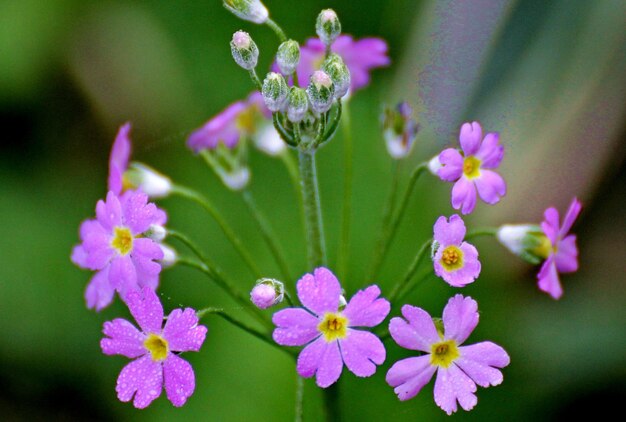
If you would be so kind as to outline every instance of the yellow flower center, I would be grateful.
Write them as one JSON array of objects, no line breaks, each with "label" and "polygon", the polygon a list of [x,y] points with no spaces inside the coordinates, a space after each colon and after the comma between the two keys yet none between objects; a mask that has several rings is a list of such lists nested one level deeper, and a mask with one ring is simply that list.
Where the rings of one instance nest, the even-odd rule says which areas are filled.
[{"label": "yellow flower center", "polygon": [[164,338],[159,335],[155,334],[150,334],[144,342],[144,346],[151,354],[153,361],[158,362],[163,361],[167,357],[168,351],[168,342]]},{"label": "yellow flower center", "polygon": [[244,110],[237,116],[236,121],[236,125],[238,129],[247,135],[250,135],[254,133],[256,125],[257,110],[255,106],[250,106]]},{"label": "yellow flower center", "polygon": [[481,160],[480,160],[474,156],[469,156],[464,159],[463,168],[463,172],[467,178],[472,179],[476,178],[480,176],[480,172]]},{"label": "yellow flower center", "polygon": [[437,366],[448,368],[460,355],[458,348],[454,340],[447,340],[438,343],[434,343],[431,347],[431,364]]},{"label": "yellow flower center", "polygon": [[446,271],[452,271],[457,270],[463,267],[463,252],[456,246],[451,245],[445,248],[440,261],[442,265]]},{"label": "yellow flower center", "polygon": [[318,326],[318,330],[323,334],[326,341],[330,342],[336,339],[340,339],[345,337],[347,333],[348,319],[340,313],[326,313],[323,320]]},{"label": "yellow flower center", "polygon": [[120,227],[116,227],[114,230],[114,237],[111,242],[111,246],[118,251],[121,255],[125,255],[129,253],[132,249],[133,245],[133,236],[128,228]]},{"label": "yellow flower center", "polygon": [[541,239],[539,245],[533,248],[531,252],[535,255],[546,260],[551,253],[557,253],[556,248],[554,248],[549,238],[544,235],[540,235]]}]

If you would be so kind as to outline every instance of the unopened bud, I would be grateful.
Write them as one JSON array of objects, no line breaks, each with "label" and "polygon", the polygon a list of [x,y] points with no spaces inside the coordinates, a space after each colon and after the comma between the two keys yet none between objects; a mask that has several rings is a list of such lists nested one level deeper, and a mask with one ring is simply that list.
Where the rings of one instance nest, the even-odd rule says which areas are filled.
[{"label": "unopened bud", "polygon": [[255,68],[258,62],[259,50],[249,34],[243,31],[238,31],[233,34],[232,39],[230,43],[232,56],[236,63],[241,67],[247,70],[251,70]]},{"label": "unopened bud", "polygon": [[523,224],[517,225],[504,225],[499,228],[497,232],[497,238],[501,244],[513,253],[528,262],[535,265],[540,263],[548,257],[552,249],[551,242],[538,225]]},{"label": "unopened bud", "polygon": [[341,25],[339,20],[335,11],[331,9],[324,9],[319,14],[316,21],[316,33],[325,46],[329,47],[333,42],[341,33]]},{"label": "unopened bud", "polygon": [[290,88],[288,99],[287,110],[287,116],[289,120],[294,123],[297,123],[303,120],[308,110],[308,99],[306,91],[300,88],[294,86]]},{"label": "unopened bud", "polygon": [[262,95],[266,105],[271,112],[281,111],[285,107],[287,98],[289,92],[289,88],[284,78],[281,74],[273,72],[269,72],[265,79],[262,86]]},{"label": "unopened bud", "polygon": [[258,280],[255,286],[251,291],[250,296],[252,302],[260,309],[265,309],[283,301],[284,295],[284,287],[283,283],[274,279],[264,278],[259,280]]},{"label": "unopened bud", "polygon": [[419,126],[412,117],[412,109],[408,103],[402,102],[394,109],[390,108],[386,108],[383,114],[383,132],[389,154],[395,159],[401,159],[405,157],[410,153],[419,129]]},{"label": "unopened bud", "polygon": [[124,174],[124,183],[129,187],[140,190],[146,194],[151,198],[160,198],[168,196],[172,189],[172,183],[170,179],[148,166],[141,163],[133,162]]},{"label": "unopened bud", "polygon": [[351,81],[350,73],[341,56],[333,53],[329,55],[322,65],[322,70],[328,74],[333,82],[335,90],[335,98],[342,98],[348,91],[350,87]]},{"label": "unopened bud", "polygon": [[162,267],[167,268],[175,265],[178,260],[178,255],[176,251],[172,248],[167,245],[163,244],[158,244],[163,253],[163,258],[159,261]]},{"label": "unopened bud", "polygon": [[224,172],[220,174],[223,183],[230,189],[234,191],[239,191],[245,188],[249,182],[250,178],[250,172],[248,167],[241,167],[229,172]]},{"label": "unopened bud", "polygon": [[223,0],[224,7],[241,19],[253,22],[258,24],[262,24],[266,22],[269,16],[269,13],[266,7],[262,4],[260,0]]},{"label": "unopened bud", "polygon": [[157,224],[151,224],[147,231],[143,233],[144,236],[158,243],[164,240],[167,234],[167,231],[164,226]]},{"label": "unopened bud", "polygon": [[435,156],[428,162],[428,169],[431,173],[432,174],[438,177],[438,172],[443,166],[439,159],[439,154]]},{"label": "unopened bud", "polygon": [[279,68],[282,74],[287,75],[291,75],[296,69],[300,60],[300,49],[299,44],[293,40],[289,40],[284,42],[279,46],[276,57],[276,61]]},{"label": "unopened bud", "polygon": [[312,110],[318,113],[324,113],[329,110],[332,105],[334,98],[334,85],[330,76],[323,71],[319,70],[313,73],[307,88],[307,95],[308,95]]}]

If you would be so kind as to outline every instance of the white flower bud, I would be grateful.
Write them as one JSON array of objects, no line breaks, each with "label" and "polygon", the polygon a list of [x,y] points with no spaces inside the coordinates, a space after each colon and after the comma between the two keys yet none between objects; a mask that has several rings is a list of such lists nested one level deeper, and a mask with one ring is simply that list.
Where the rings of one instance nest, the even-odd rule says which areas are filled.
[{"label": "white flower bud", "polygon": [[230,45],[233,58],[239,66],[247,70],[251,70],[255,68],[258,62],[259,50],[249,34],[243,31],[236,31],[233,35]]},{"label": "white flower bud", "polygon": [[392,158],[397,159],[401,159],[407,156],[411,152],[419,127],[419,126],[412,117],[412,109],[408,103],[402,102],[395,108],[386,108],[383,114],[383,133],[388,151]]},{"label": "white flower bud", "polygon": [[328,47],[332,44],[335,39],[341,34],[341,24],[335,11],[331,9],[324,9],[319,14],[316,21],[316,32],[321,41]]},{"label": "white flower bud", "polygon": [[517,225],[504,225],[499,228],[497,232],[497,237],[498,241],[514,254],[533,264],[538,264],[547,258],[552,248],[551,242],[543,232],[540,226],[529,224],[519,224]]},{"label": "white flower bud", "polygon": [[255,287],[251,290],[250,297],[252,302],[260,309],[265,309],[283,301],[284,295],[284,284],[278,280],[266,278],[264,278],[257,281]]},{"label": "white flower bud", "polygon": [[346,95],[350,87],[351,81],[350,73],[341,56],[333,53],[327,57],[322,66],[322,70],[329,75],[334,84],[335,92],[334,96],[338,99]]},{"label": "white flower bud", "polygon": [[141,163],[133,162],[124,174],[124,181],[134,188],[139,189],[151,198],[160,198],[168,196],[172,189],[172,183],[169,178],[159,173],[155,170]]},{"label": "white flower bud", "polygon": [[163,241],[167,235],[167,231],[164,226],[156,224],[152,224],[148,229],[143,235],[146,237],[151,239],[159,243]]},{"label": "white flower bud", "polygon": [[434,175],[438,177],[438,170],[443,167],[443,166],[439,159],[439,154],[435,156],[428,162],[428,170]]},{"label": "white flower bud", "polygon": [[172,248],[167,245],[163,244],[158,244],[163,253],[163,258],[159,262],[163,268],[167,268],[175,265],[178,259],[178,255],[176,251]]},{"label": "white flower bud", "polygon": [[307,95],[306,91],[300,88],[294,86],[290,88],[287,105],[287,116],[289,120],[294,123],[297,123],[303,120],[308,110],[309,104]]},{"label": "white flower bud", "polygon": [[269,16],[269,13],[266,7],[262,4],[260,0],[223,0],[224,7],[241,19],[253,22],[258,24],[262,24],[266,22]]},{"label": "white flower bud", "polygon": [[242,167],[238,168],[231,172],[223,172],[219,174],[222,181],[228,188],[234,191],[239,191],[246,187],[249,182],[250,178],[250,172],[248,167]]},{"label": "white flower bud", "polygon": [[283,110],[286,104],[287,97],[289,92],[289,88],[284,78],[280,73],[270,72],[266,77],[263,83],[262,90],[262,95],[266,105],[271,112],[275,112]]},{"label": "white flower bud", "polygon": [[276,56],[276,61],[279,68],[282,74],[287,75],[291,75],[296,69],[300,60],[300,49],[299,44],[293,40],[289,40],[282,43],[279,47]]},{"label": "white flower bud", "polygon": [[278,156],[285,150],[287,145],[280,136],[272,124],[264,124],[257,132],[253,139],[255,145],[258,149],[271,156]]},{"label": "white flower bud", "polygon": [[330,76],[323,71],[319,70],[314,72],[311,77],[310,82],[307,88],[307,93],[311,105],[311,109],[317,113],[324,113],[331,108],[334,98],[334,85]]}]

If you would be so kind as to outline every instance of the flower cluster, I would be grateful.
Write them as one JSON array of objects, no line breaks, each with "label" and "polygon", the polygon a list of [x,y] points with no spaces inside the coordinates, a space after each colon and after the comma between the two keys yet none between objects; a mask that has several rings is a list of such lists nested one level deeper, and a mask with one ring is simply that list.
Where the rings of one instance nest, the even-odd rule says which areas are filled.
[{"label": "flower cluster", "polygon": [[[229,189],[239,192],[278,267],[283,281],[268,276],[219,210],[202,193],[180,185],[144,164],[131,162],[130,123],[121,126],[111,149],[106,197],[96,202],[95,218],[84,221],[79,229],[80,243],[73,248],[71,259],[78,267],[95,272],[85,290],[86,307],[99,311],[111,304],[117,292],[140,328],[121,318],[103,323],[102,353],[134,359],[120,371],[116,388],[118,399],[143,409],[159,397],[164,389],[173,406],[183,406],[195,391],[195,375],[190,363],[180,357],[181,353],[200,350],[208,329],[198,322],[203,315],[216,315],[269,344],[295,356],[294,347],[300,347],[294,368],[300,377],[313,378],[323,390],[340,381],[344,366],[357,377],[371,377],[386,361],[389,336],[400,347],[420,353],[389,365],[385,379],[400,401],[413,399],[435,375],[433,402],[449,415],[459,408],[469,411],[477,404],[477,387],[499,386],[510,357],[503,347],[489,341],[464,345],[479,322],[478,304],[473,298],[456,293],[449,298],[440,319],[404,300],[419,280],[415,275],[428,254],[425,279],[434,274],[450,287],[460,289],[479,280],[481,269],[478,249],[468,241],[476,235],[493,235],[512,252],[540,268],[537,275],[539,289],[557,300],[564,292],[558,275],[578,270],[577,236],[569,233],[581,210],[581,203],[575,198],[561,221],[557,209],[548,207],[540,224],[517,224],[471,231],[458,214],[439,215],[432,228],[432,234],[417,252],[404,275],[378,281],[377,276],[403,217],[418,177],[428,170],[441,180],[452,183],[451,206],[465,216],[475,211],[477,198],[493,206],[506,195],[506,182],[497,171],[505,154],[498,132],[484,132],[479,122],[462,123],[459,136],[460,148],[449,148],[415,167],[403,196],[397,199],[398,171],[394,177],[390,197],[384,211],[380,237],[371,260],[371,277],[348,299],[337,277],[328,267],[315,157],[318,150],[333,138],[351,95],[369,84],[371,70],[390,64],[385,41],[375,38],[357,40],[343,33],[338,15],[331,9],[322,10],[314,23],[317,36],[301,44],[287,37],[260,0],[223,0],[225,8],[244,20],[269,26],[279,38],[274,64],[262,80],[257,75],[259,49],[248,32],[236,31],[229,45],[235,63],[249,73],[256,89],[244,100],[235,102],[190,134],[186,146],[203,159]],[[306,235],[307,267],[296,283],[278,238],[247,187],[252,177],[247,157],[249,143],[284,162],[294,182]],[[244,290],[185,234],[166,228],[167,214],[152,201],[172,194],[198,203],[215,220],[254,278],[246,280]],[[210,307],[198,312],[190,308],[172,310],[167,317],[157,294],[161,270],[175,264],[186,265],[202,272],[253,317],[258,326],[244,323],[226,309]],[[406,164],[420,133],[409,102],[402,102],[396,107],[383,109],[381,135],[396,166]],[[350,171],[346,168],[343,219],[350,220]],[[167,236],[181,243],[191,254],[183,257],[163,242]],[[347,255],[349,235],[341,238],[341,252]],[[351,142],[348,129],[343,141]],[[296,150],[298,166],[291,153]]]}]

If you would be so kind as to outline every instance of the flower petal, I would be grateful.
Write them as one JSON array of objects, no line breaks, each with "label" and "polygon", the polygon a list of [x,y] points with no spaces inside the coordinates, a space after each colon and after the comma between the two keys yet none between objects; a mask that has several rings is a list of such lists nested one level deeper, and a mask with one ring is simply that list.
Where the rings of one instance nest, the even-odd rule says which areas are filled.
[{"label": "flower petal", "polygon": [[117,380],[116,389],[119,401],[128,402],[134,397],[133,405],[137,408],[145,408],[154,400],[160,396],[162,390],[163,378],[163,371],[160,363],[153,361],[148,354],[126,365],[122,370]]},{"label": "flower petal", "polygon": [[467,411],[471,410],[477,404],[477,398],[474,393],[476,392],[476,384],[462,371],[456,365],[452,365],[447,369],[439,367],[437,377],[435,382],[434,395],[436,404],[441,408],[449,415],[457,411],[457,400],[463,409]]},{"label": "flower petal", "polygon": [[238,141],[240,136],[239,130],[237,129],[236,122],[237,117],[247,108],[247,104],[242,101],[237,101],[229,106],[220,113],[208,121],[205,125],[191,133],[187,141],[187,146],[196,153],[204,149],[215,149],[220,141],[230,148],[234,147]]},{"label": "flower petal", "polygon": [[499,134],[496,132],[491,132],[486,134],[478,151],[475,156],[480,159],[482,168],[497,168],[502,160],[504,153],[504,147],[499,144]]},{"label": "flower petal", "polygon": [[386,356],[386,352],[383,344],[379,338],[370,332],[350,329],[348,328],[347,337],[339,341],[342,358],[349,370],[356,375],[360,377],[368,377],[372,375],[376,372],[376,365],[381,365],[384,361]]},{"label": "flower petal", "polygon": [[167,396],[170,401],[174,406],[179,407],[185,404],[187,400],[193,393],[195,389],[195,375],[192,366],[185,360],[173,354],[169,354],[163,364],[163,371],[165,388]]},{"label": "flower petal", "polygon": [[500,384],[503,380],[503,375],[497,368],[502,368],[506,366],[510,363],[510,358],[503,348],[491,342],[487,341],[472,345],[459,347],[460,356],[454,363],[460,367],[475,383],[482,387],[495,386]]},{"label": "flower petal", "polygon": [[389,332],[396,343],[401,347],[413,350],[419,350],[425,352],[430,352],[432,344],[440,340],[437,330],[430,315],[422,309],[411,305],[404,305],[401,310],[404,319],[399,317],[392,318],[389,325]]},{"label": "flower petal", "polygon": [[317,328],[319,321],[318,319],[302,308],[288,308],[277,312],[273,316],[272,321],[277,327],[273,333],[273,338],[276,343],[286,346],[300,346],[308,343],[321,334]]},{"label": "flower petal", "polygon": [[459,138],[460,144],[465,156],[475,155],[478,152],[482,138],[482,129],[480,124],[476,121],[471,123],[465,123],[461,126]]},{"label": "flower petal", "polygon": [[111,190],[107,194],[106,201],[99,200],[96,206],[96,214],[97,220],[108,232],[112,232],[114,227],[121,225],[122,221],[122,208],[118,198]]},{"label": "flower petal", "polygon": [[337,279],[331,271],[323,267],[315,269],[314,274],[305,274],[297,283],[297,294],[302,304],[317,315],[321,316],[326,312],[337,312],[339,304],[339,298],[341,294],[341,288]]},{"label": "flower petal", "polygon": [[131,143],[129,135],[131,128],[130,123],[125,123],[119,129],[112,147],[109,160],[109,166],[108,189],[118,195],[122,192],[123,186],[123,173],[127,170],[131,152]]},{"label": "flower petal", "polygon": [[563,290],[559,279],[554,256],[550,256],[543,264],[537,276],[539,289],[547,293],[555,299],[559,299],[563,295]]},{"label": "flower petal", "polygon": [[451,245],[460,245],[464,238],[466,233],[466,228],[462,218],[455,214],[450,217],[449,223],[445,216],[440,216],[437,220],[433,228],[434,236],[434,240],[444,247]]},{"label": "flower petal", "polygon": [[444,181],[453,182],[459,179],[463,173],[463,165],[464,161],[462,156],[458,150],[454,148],[447,148],[439,154],[439,160],[441,167],[437,171],[437,175]]},{"label": "flower petal", "polygon": [[474,180],[480,198],[486,203],[492,205],[499,202],[500,198],[506,194],[506,185],[502,177],[497,173],[490,170],[480,169],[480,176]]},{"label": "flower petal", "polygon": [[582,208],[582,205],[578,199],[574,198],[571,203],[565,216],[563,220],[563,223],[559,231],[559,237],[563,237],[569,232],[571,228],[578,216]]},{"label": "flower petal", "polygon": [[148,203],[148,195],[139,191],[133,191],[124,196],[123,205],[125,225],[130,228],[131,232],[135,235],[141,234],[148,230],[151,224],[155,224],[161,215],[158,213],[158,209],[154,203]]},{"label": "flower petal", "polygon": [[350,327],[360,326],[369,327],[373,327],[381,323],[386,317],[390,310],[390,302],[383,298],[379,298],[381,292],[378,286],[372,285],[363,290],[359,290],[351,299],[343,311],[344,316],[348,318]]},{"label": "flower petal", "polygon": [[88,309],[94,309],[98,312],[110,304],[114,297],[115,290],[109,281],[108,267],[99,271],[93,276],[86,289],[85,294]]},{"label": "flower petal", "polygon": [[104,354],[109,355],[122,355],[129,358],[135,358],[144,355],[147,351],[143,344],[146,336],[142,333],[131,323],[124,319],[118,318],[111,321],[105,322],[103,326],[103,333],[110,338],[101,338],[100,345]]},{"label": "flower petal", "polygon": [[156,294],[152,289],[145,287],[140,291],[132,292],[128,294],[127,303],[130,311],[140,327],[146,333],[150,333],[161,334],[164,314],[162,306]]},{"label": "flower petal", "polygon": [[135,267],[130,256],[126,255],[127,256],[118,256],[112,260],[109,270],[109,280],[111,284],[119,293],[123,300],[125,300],[129,293],[135,291],[139,290],[137,282],[137,275]]},{"label": "flower petal", "polygon": [[558,243],[558,249],[555,258],[556,267],[559,273],[570,273],[578,270],[578,250],[576,244],[576,235],[569,235]]},{"label": "flower petal", "polygon": [[462,214],[469,214],[474,210],[476,202],[476,195],[477,197],[476,189],[473,182],[462,176],[454,185],[452,191],[452,195],[451,202],[454,209],[461,209]]},{"label": "flower petal", "polygon": [[546,236],[549,238],[553,245],[557,243],[559,228],[559,213],[554,207],[550,207],[544,211],[544,220],[541,224],[541,227]]},{"label": "flower petal", "polygon": [[442,317],[444,325],[444,337],[447,339],[454,339],[458,344],[462,344],[469,336],[479,322],[478,306],[476,301],[470,297],[465,297],[459,294],[449,299],[449,300],[443,311]]},{"label": "flower petal", "polygon": [[437,367],[430,364],[430,355],[409,358],[398,361],[390,368],[386,375],[386,381],[390,386],[395,387],[394,390],[400,400],[403,401],[413,398],[430,380],[434,374]]},{"label": "flower petal", "polygon": [[199,320],[194,310],[187,307],[184,311],[181,309],[176,309],[171,312],[168,317],[163,330],[163,337],[167,340],[170,350],[177,352],[194,351],[199,351],[205,339],[207,331],[207,327],[198,324]]},{"label": "flower petal", "polygon": [[300,376],[308,378],[316,374],[316,382],[318,386],[325,388],[336,382],[342,372],[343,364],[337,341],[328,343],[321,337],[305,347],[298,357],[297,366],[297,371]]}]

